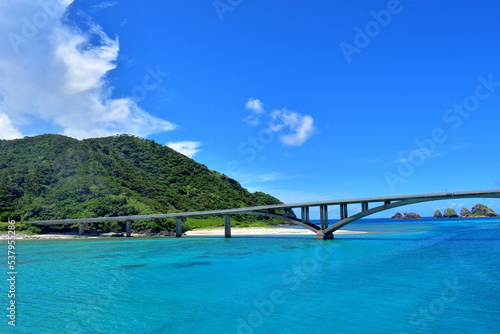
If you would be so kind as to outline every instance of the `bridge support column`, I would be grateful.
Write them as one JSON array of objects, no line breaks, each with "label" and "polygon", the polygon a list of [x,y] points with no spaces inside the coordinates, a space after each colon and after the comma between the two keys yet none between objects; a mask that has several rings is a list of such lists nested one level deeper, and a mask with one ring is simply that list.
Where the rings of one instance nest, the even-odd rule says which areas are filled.
[{"label": "bridge support column", "polygon": [[321,230],[317,232],[316,237],[317,240],[330,240],[334,239],[334,237],[333,233],[328,233],[326,234]]},{"label": "bridge support column", "polygon": [[180,217],[176,217],[176,237],[181,237],[182,235],[182,218]]},{"label": "bridge support column", "polygon": [[84,235],[85,224],[83,223],[79,223],[79,235]]},{"label": "bridge support column", "polygon": [[303,223],[308,223],[309,221],[309,207],[301,207],[301,219]]},{"label": "bridge support column", "polygon": [[340,206],[340,220],[342,220],[348,217],[348,214],[347,203],[341,203]]},{"label": "bridge support column", "polygon": [[368,202],[362,202],[361,205],[361,212],[367,211],[368,209]]},{"label": "bridge support column", "polygon": [[131,225],[132,221],[131,220],[127,220],[126,223],[126,237],[131,237]]},{"label": "bridge support column", "polygon": [[231,216],[229,215],[224,215],[224,220],[225,234],[225,238],[231,238]]},{"label": "bridge support column", "polygon": [[328,228],[328,209],[327,205],[321,205],[320,208],[320,229],[323,230],[327,228]]}]

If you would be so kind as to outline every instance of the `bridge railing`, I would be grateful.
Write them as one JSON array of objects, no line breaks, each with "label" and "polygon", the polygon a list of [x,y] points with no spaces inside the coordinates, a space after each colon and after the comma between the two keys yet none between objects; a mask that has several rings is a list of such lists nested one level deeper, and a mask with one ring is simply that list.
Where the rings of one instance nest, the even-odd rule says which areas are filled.
[{"label": "bridge railing", "polygon": [[311,202],[284,204],[281,206],[286,207],[316,206],[323,205],[329,203],[333,203],[337,204],[344,203],[350,203],[373,202],[381,202],[387,200],[397,200],[413,198],[433,196],[439,197],[439,196],[462,195],[472,195],[478,193],[496,193],[500,194],[500,188],[495,189],[488,189],[469,191],[448,191],[442,192],[422,193],[403,195],[393,195],[372,197],[360,198],[349,198],[334,200],[330,200]]}]

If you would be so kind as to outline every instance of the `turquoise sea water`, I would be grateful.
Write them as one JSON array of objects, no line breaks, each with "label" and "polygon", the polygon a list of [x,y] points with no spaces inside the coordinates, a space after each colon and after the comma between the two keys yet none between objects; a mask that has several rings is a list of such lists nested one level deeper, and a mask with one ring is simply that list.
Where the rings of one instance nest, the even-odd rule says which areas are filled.
[{"label": "turquoise sea water", "polygon": [[[16,328],[7,325],[8,287],[5,279],[0,287],[2,315],[0,331],[6,333],[376,333],[500,333],[500,219],[475,219],[455,221],[421,220],[401,223],[377,219],[366,219],[346,227],[351,230],[369,230],[378,233],[367,235],[342,235],[333,240],[318,241],[312,236],[209,237],[192,237],[147,239],[17,240],[16,313]],[[3,240],[2,262],[6,263],[7,244]],[[7,279],[7,266],[3,265],[4,275]]]}]

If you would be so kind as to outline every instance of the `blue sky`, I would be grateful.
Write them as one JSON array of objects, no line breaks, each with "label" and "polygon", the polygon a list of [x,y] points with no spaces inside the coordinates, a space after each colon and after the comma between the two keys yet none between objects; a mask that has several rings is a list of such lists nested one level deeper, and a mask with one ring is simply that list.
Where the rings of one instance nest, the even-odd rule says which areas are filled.
[{"label": "blue sky", "polygon": [[[498,188],[500,184],[500,160],[498,156],[500,93],[499,3],[495,1],[443,3],[424,1],[251,1],[247,0],[171,1],[135,1],[7,0],[0,4],[0,137],[7,139],[46,133],[61,133],[77,138],[99,137],[119,133],[131,133],[172,147],[213,169],[233,177],[249,190],[267,192],[287,203],[384,195]],[[480,201],[500,212],[500,201],[474,199],[429,203],[399,209],[429,215],[437,208],[472,206]],[[330,216],[337,217],[338,209],[332,206]]]}]

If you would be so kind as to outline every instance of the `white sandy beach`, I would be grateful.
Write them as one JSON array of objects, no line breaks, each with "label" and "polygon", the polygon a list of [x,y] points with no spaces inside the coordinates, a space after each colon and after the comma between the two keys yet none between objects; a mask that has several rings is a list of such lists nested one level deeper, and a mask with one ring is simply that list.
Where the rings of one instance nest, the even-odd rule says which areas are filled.
[{"label": "white sandy beach", "polygon": [[[231,235],[236,235],[240,236],[247,235],[312,235],[316,234],[307,229],[285,228],[254,227],[250,228],[231,228]],[[224,235],[224,228],[214,228],[210,229],[202,229],[191,231],[184,232],[186,236],[219,236]],[[359,231],[339,230],[334,233],[337,234],[364,234],[369,232]]]},{"label": "white sandy beach", "polygon": [[[314,233],[308,229],[284,228],[257,227],[245,228],[237,228],[233,227],[231,230],[231,235],[236,236],[261,235],[314,235]],[[93,235],[87,235],[81,236],[76,233],[49,234],[33,235],[20,234],[16,234],[16,239],[61,239],[84,238],[92,238],[107,237],[104,235],[99,236]],[[208,229],[201,229],[192,231],[188,231],[183,234],[183,236],[224,236],[224,228],[212,228]],[[370,232],[343,230],[339,230],[334,233],[337,234],[365,234]],[[132,233],[132,237],[147,237],[142,234]],[[0,240],[7,240],[7,234],[3,235],[0,235]]]}]

